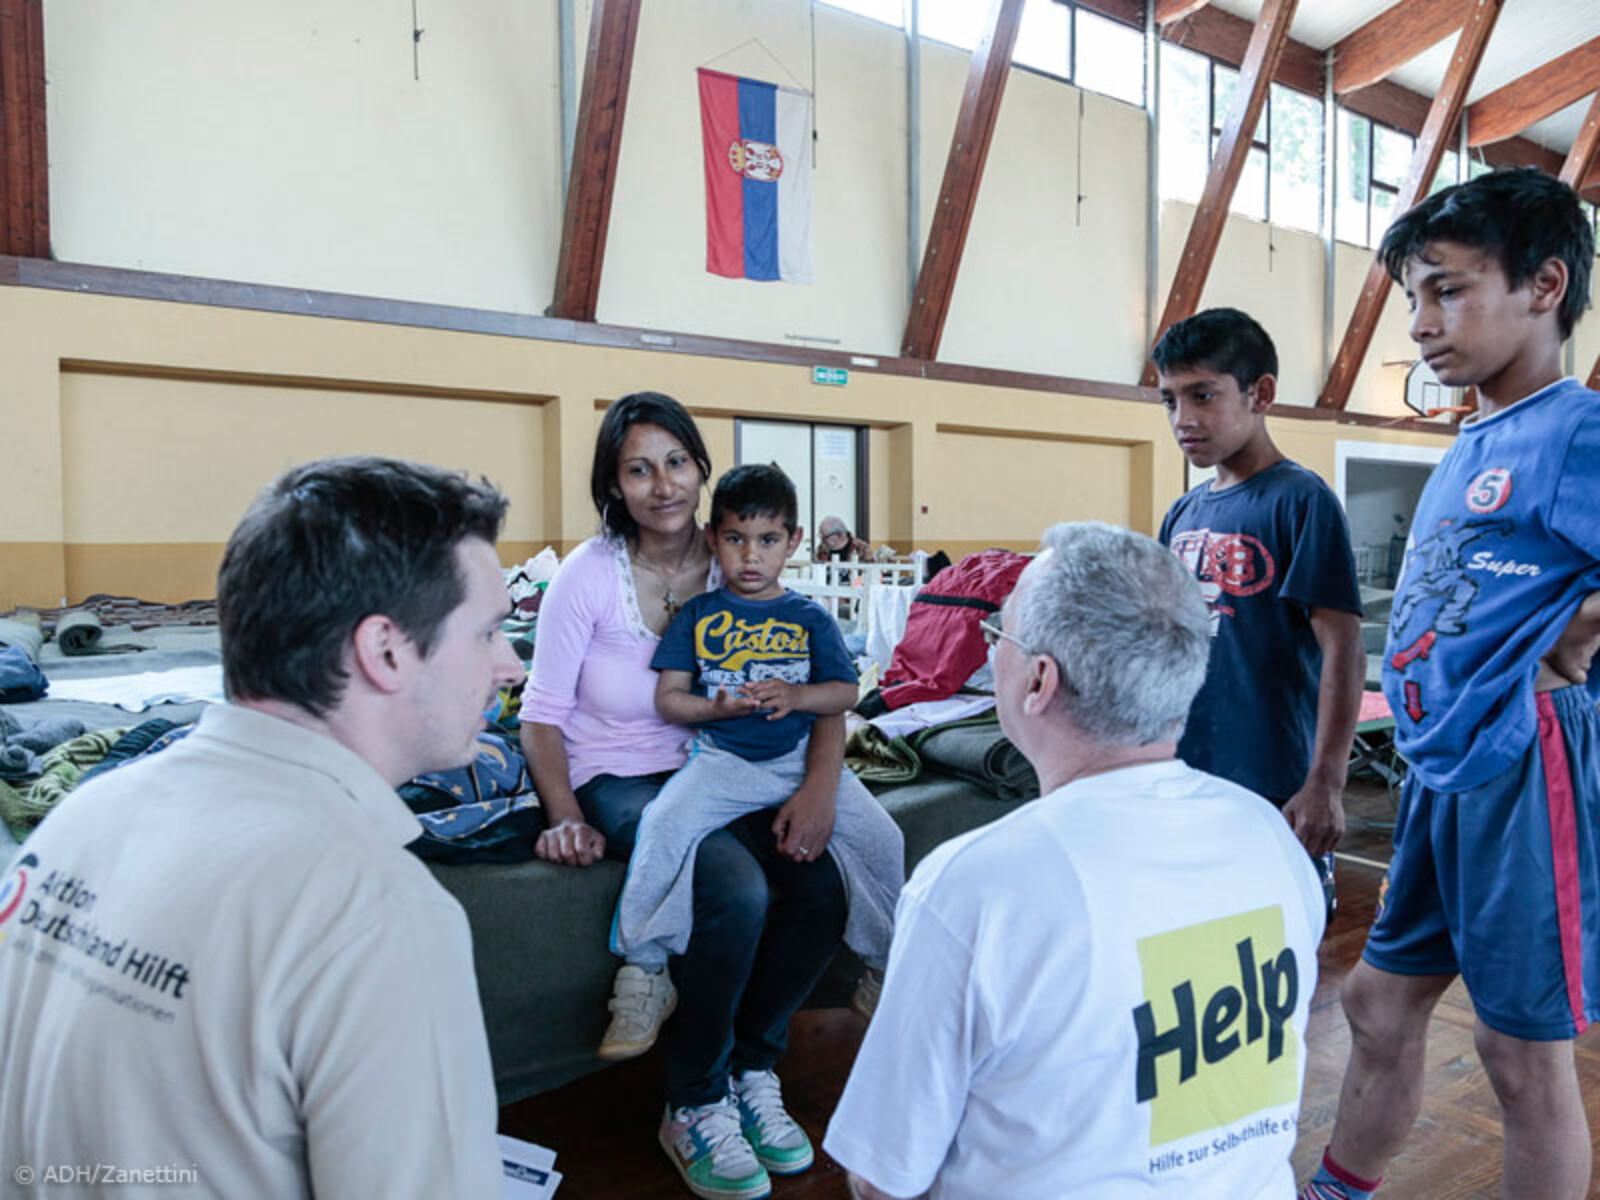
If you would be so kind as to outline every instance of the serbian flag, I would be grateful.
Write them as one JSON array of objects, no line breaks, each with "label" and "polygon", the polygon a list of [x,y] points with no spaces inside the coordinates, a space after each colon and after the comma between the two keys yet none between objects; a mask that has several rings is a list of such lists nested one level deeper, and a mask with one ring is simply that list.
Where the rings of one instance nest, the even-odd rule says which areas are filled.
[{"label": "serbian flag", "polygon": [[707,215],[707,271],[722,276],[810,284],[813,280],[810,220],[811,200],[810,94],[702,68],[699,73]]}]

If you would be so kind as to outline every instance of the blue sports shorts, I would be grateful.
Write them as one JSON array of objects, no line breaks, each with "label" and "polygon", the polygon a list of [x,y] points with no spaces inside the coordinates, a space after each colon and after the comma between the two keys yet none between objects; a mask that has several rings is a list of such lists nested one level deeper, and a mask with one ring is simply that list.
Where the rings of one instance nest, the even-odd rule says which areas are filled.
[{"label": "blue sports shorts", "polygon": [[1570,1040],[1600,1015],[1600,711],[1584,686],[1538,694],[1538,736],[1521,761],[1490,782],[1465,792],[1443,793],[1425,787],[1414,773],[1404,783],[1394,834],[1394,852],[1363,956],[1375,968],[1401,975],[1462,974],[1479,1018],[1493,1030],[1524,1040]]}]

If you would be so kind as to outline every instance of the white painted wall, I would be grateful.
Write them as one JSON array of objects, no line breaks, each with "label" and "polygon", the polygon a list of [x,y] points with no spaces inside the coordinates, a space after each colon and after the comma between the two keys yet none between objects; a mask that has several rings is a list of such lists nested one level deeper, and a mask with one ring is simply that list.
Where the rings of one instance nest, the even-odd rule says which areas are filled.
[{"label": "white painted wall", "polygon": [[[418,0],[421,79],[413,79],[410,0],[139,0],[52,0],[45,8],[54,248],[62,260],[521,312],[543,312],[551,299],[562,221],[557,0]],[[603,322],[896,354],[907,314],[905,40],[900,30],[806,0],[665,0],[643,6],[597,316]],[[940,353],[943,360],[1130,383],[1145,353],[1146,119],[1143,110],[1016,69],[1005,94]],[[817,283],[807,286],[722,279],[704,272],[704,201],[695,67],[703,65],[816,88],[815,242]],[[1202,304],[1234,304],[1261,317],[1280,347],[1284,404],[1313,404],[1321,385],[1323,246],[1317,237],[1230,217]],[[922,237],[931,223],[969,62],[965,53],[936,42],[923,44]],[[1349,408],[1399,416],[1404,365],[1413,356],[1399,295],[1390,299]],[[1353,307],[1371,253],[1341,244],[1337,260],[1335,342]],[[1160,260],[1163,300],[1194,209],[1171,201],[1162,206]],[[1600,318],[1589,317],[1578,332],[1580,376],[1600,352]],[[580,68],[592,2],[576,0]]]},{"label": "white painted wall", "polygon": [[791,86],[811,84],[811,8],[802,0],[676,0],[672,4],[646,3],[642,10],[597,317],[600,321],[791,344],[809,335],[822,345],[882,354],[897,354],[906,310],[906,193],[904,36],[885,25],[821,6],[816,11],[815,162],[813,228],[816,283],[808,286],[721,278],[705,271],[705,204],[696,68],[703,65]]},{"label": "white painted wall", "polygon": [[[1345,505],[1353,545],[1370,548],[1376,565],[1387,565],[1390,539],[1397,533],[1403,538],[1409,532],[1421,492],[1432,470],[1431,464],[1357,459],[1347,463]],[[1380,580],[1378,586],[1390,586]]]},{"label": "white painted wall", "polygon": [[[1144,110],[1031,72],[1013,69],[1004,95],[938,357],[948,361],[1094,379],[1135,382],[1142,366],[1145,330],[1146,116]],[[968,58],[943,45],[928,44],[923,53],[923,241],[931,224],[968,67]]]},{"label": "white painted wall", "polygon": [[[1276,227],[1238,216],[1229,216],[1199,307],[1236,307],[1248,313],[1261,323],[1273,340],[1279,355],[1279,404],[1314,407],[1320,392],[1322,347],[1323,243],[1318,236]],[[1192,205],[1178,201],[1165,201],[1161,213],[1161,297],[1164,304],[1196,210]]]},{"label": "white painted wall", "polygon": [[559,94],[555,0],[419,0],[420,79],[413,79],[411,5],[403,0],[272,0],[138,0],[51,0],[45,9],[52,235],[57,259],[497,309],[542,311],[551,294],[560,229]]},{"label": "white painted wall", "polygon": [[[1408,333],[1410,318],[1403,292],[1390,282],[1388,296],[1361,367],[1354,382],[1347,406],[1348,411],[1398,416],[1414,415],[1404,406],[1404,390],[1407,371],[1419,355]],[[1375,256],[1372,250],[1340,242],[1336,248],[1334,324],[1334,353],[1339,347]],[[1450,418],[1441,416],[1440,423],[1447,424]]]},{"label": "white painted wall", "polygon": [[[1572,340],[1572,373],[1581,381],[1586,381],[1600,356],[1600,317],[1592,306],[1577,323]],[[1600,260],[1596,261],[1596,273],[1600,275]],[[1595,290],[1591,281],[1591,293]]]}]

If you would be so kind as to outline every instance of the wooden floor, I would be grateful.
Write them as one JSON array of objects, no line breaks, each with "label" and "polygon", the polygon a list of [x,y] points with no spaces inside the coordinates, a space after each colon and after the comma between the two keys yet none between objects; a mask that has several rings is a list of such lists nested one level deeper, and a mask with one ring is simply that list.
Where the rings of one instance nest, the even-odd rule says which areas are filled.
[{"label": "wooden floor", "polygon": [[[554,1148],[565,1179],[558,1194],[562,1200],[678,1200],[689,1195],[654,1140],[663,1102],[658,1055],[651,1054],[502,1110],[501,1131]],[[1425,1101],[1421,1117],[1401,1155],[1391,1165],[1382,1194],[1408,1200],[1462,1200],[1497,1197],[1501,1140],[1496,1102],[1473,1048],[1473,1013],[1459,982],[1438,1007],[1430,1037]],[[1339,984],[1360,956],[1389,849],[1384,820],[1393,813],[1383,787],[1353,784],[1346,796],[1351,828],[1340,848],[1339,907],[1319,953],[1319,976],[1307,1037],[1309,1053],[1299,1141],[1293,1158],[1298,1179],[1305,1179],[1318,1161],[1332,1126],[1350,1039],[1338,999]],[[817,1166],[803,1176],[773,1181],[776,1200],[849,1200],[843,1171],[820,1151],[820,1141],[865,1029],[865,1022],[844,1009],[800,1013],[793,1024],[790,1050],[780,1069],[790,1110],[819,1146]],[[1600,1130],[1600,1032],[1592,1030],[1577,1042],[1580,1080],[1592,1127]]]}]

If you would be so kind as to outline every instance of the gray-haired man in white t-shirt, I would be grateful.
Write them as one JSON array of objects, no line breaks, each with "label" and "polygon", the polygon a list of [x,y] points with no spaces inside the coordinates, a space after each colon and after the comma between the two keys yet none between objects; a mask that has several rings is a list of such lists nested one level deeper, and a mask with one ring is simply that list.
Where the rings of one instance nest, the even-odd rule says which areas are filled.
[{"label": "gray-haired man in white t-shirt", "polygon": [[1117,1200],[1133,1194],[1254,1200],[1293,1195],[1290,1166],[1305,1059],[1303,1039],[1324,915],[1317,875],[1275,809],[1252,793],[1181,764],[1174,753],[1191,700],[1204,678],[1210,620],[1196,583],[1171,554],[1148,537],[1089,522],[1053,527],[996,621],[987,621],[1001,726],[1038,772],[1043,797],[998,821],[942,845],[925,859],[902,894],[883,996],[823,1145],[848,1170],[856,1197],[1064,1197]]}]

